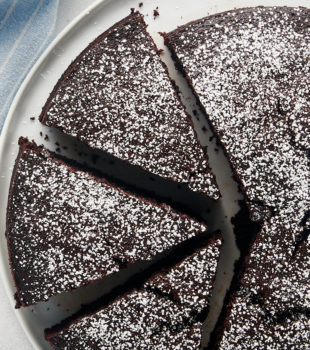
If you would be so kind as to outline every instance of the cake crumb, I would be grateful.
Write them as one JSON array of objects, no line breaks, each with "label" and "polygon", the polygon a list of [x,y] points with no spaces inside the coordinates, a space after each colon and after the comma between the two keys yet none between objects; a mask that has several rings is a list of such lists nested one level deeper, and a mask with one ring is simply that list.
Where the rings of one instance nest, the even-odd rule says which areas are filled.
[{"label": "cake crumb", "polygon": [[199,119],[200,121],[197,110],[195,109],[193,110],[192,111],[193,114],[199,122]]},{"label": "cake crumb", "polygon": [[46,133],[44,139],[46,141],[50,140],[49,139],[49,137]]},{"label": "cake crumb", "polygon": [[140,9],[143,5],[143,2],[140,2],[138,6],[139,6]]},{"label": "cake crumb", "polygon": [[156,6],[156,8],[153,12],[154,19],[159,16],[158,6],[157,8]]},{"label": "cake crumb", "polygon": [[35,117],[30,117],[30,120],[34,121],[35,119]]},{"label": "cake crumb", "polygon": [[43,133],[41,132],[40,131],[40,136],[43,137]]}]

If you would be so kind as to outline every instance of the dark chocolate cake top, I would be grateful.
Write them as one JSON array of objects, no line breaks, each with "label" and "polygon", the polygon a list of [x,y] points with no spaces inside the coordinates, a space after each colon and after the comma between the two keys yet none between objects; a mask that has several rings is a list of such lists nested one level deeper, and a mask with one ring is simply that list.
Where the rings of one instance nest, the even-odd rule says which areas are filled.
[{"label": "dark chocolate cake top", "polygon": [[209,299],[213,288],[213,281],[215,277],[222,242],[219,237],[213,244],[193,254],[185,259],[180,263],[169,270],[155,275],[152,279],[148,281],[145,285],[150,288],[154,288],[159,291],[170,295],[183,305],[191,306],[193,308],[200,311],[207,307],[209,303]]},{"label": "dark chocolate cake top", "polygon": [[187,184],[190,189],[204,194],[215,199],[219,198],[219,191],[208,165],[208,161],[198,140],[191,121],[179,99],[155,46],[145,27],[142,15],[134,13],[112,27],[91,43],[69,67],[55,87],[42,112],[40,119],[44,124],[59,128],[65,133],[78,138],[93,148],[103,150],[117,157],[152,173],[177,182]]},{"label": "dark chocolate cake top", "polygon": [[[246,197],[253,220],[264,221],[246,260],[246,266],[236,298],[231,301],[232,313],[227,315],[215,331],[221,340],[218,344],[220,349],[269,349],[306,348],[310,346],[309,332],[309,314],[310,304],[308,283],[309,277],[309,245],[307,239],[309,233],[310,183],[309,151],[310,105],[310,10],[303,8],[264,8],[260,7],[237,10],[219,14],[190,23],[166,35],[165,39],[179,66],[184,71],[208,118],[224,148]],[[295,333],[300,324],[300,334]],[[244,302],[244,292],[248,300]]]},{"label": "dark chocolate cake top", "polygon": [[[202,333],[202,324],[198,315],[208,304],[215,274],[215,269],[219,256],[219,249],[222,243],[220,236],[216,235],[208,244],[193,253],[182,261],[151,277],[143,284],[142,288],[119,297],[96,312],[92,311],[87,316],[70,319],[69,324],[65,322],[63,326],[59,326],[46,332],[46,337],[55,349],[182,349],[200,349]],[[180,285],[184,279],[186,280],[185,284]],[[189,289],[186,294],[185,288]]]},{"label": "dark chocolate cake top", "polygon": [[168,345],[172,349],[197,350],[201,348],[202,330],[203,326],[201,322],[198,321],[191,326],[180,330],[180,331],[176,332],[170,331],[172,330],[167,330],[163,333],[158,334],[153,336],[151,342],[151,346],[147,349],[166,350]]},{"label": "dark chocolate cake top", "polygon": [[[309,203],[309,166],[306,151],[309,147],[309,119],[310,39],[310,10],[302,8],[272,8],[251,8],[228,12],[211,16],[184,26],[166,35],[166,42],[183,68],[206,114],[223,145],[250,204],[253,219],[259,220],[270,215],[270,211],[286,211],[290,215],[302,216]],[[299,202],[297,209],[291,204]]]},{"label": "dark chocolate cake top", "polygon": [[12,178],[8,210],[8,222],[7,233],[12,270],[17,285],[19,302],[23,305],[29,305],[44,300],[55,294],[75,288],[118,271],[122,264],[133,263],[139,260],[150,260],[157,254],[207,230],[205,225],[176,212],[166,205],[160,205],[126,192],[112,185],[102,178],[97,178],[86,172],[74,168],[45,149],[21,138],[20,151]]},{"label": "dark chocolate cake top", "polygon": [[307,229],[302,227],[286,227],[281,224],[281,218],[275,217],[263,225],[262,231],[258,235],[251,249],[247,263],[247,267],[242,280],[243,285],[251,294],[263,299],[264,308],[270,313],[274,315],[280,312],[284,312],[291,309],[300,310],[310,310],[310,290],[309,286],[310,268],[310,236],[307,237]]},{"label": "dark chocolate cake top", "polygon": [[265,349],[308,349],[310,345],[310,296],[309,281],[310,261],[309,257],[310,245],[310,235],[303,241],[292,244],[292,236],[290,231],[280,226],[277,222],[277,218],[273,218],[266,224],[258,235],[249,255],[245,272],[242,277],[241,284],[233,294],[223,310],[224,316],[218,324],[212,337],[212,341],[208,349],[212,350]]},{"label": "dark chocolate cake top", "polygon": [[[84,317],[49,340],[55,349],[78,350],[111,349],[157,349],[156,345],[166,350],[171,340],[178,335],[183,337],[182,341],[188,341],[184,336],[188,335],[186,331],[181,335],[177,331],[173,332],[172,325],[183,324],[183,318],[189,317],[189,310],[175,303],[168,299],[142,289],[141,291],[136,291],[119,299],[102,310],[88,317]],[[199,340],[198,345],[201,340],[194,332],[193,334],[195,343]],[[164,336],[167,343],[163,345],[161,336]],[[196,345],[193,349],[200,349]],[[172,338],[167,338],[172,334]]]},{"label": "dark chocolate cake top", "polygon": [[233,304],[229,320],[226,325],[221,342],[212,349],[225,350],[264,349],[285,350],[304,350],[309,349],[310,339],[310,335],[309,331],[310,327],[309,314],[308,316],[302,313],[294,312],[288,314],[284,317],[279,314],[278,318],[272,317],[257,303],[253,303],[253,301],[245,291],[238,294],[233,300]]}]

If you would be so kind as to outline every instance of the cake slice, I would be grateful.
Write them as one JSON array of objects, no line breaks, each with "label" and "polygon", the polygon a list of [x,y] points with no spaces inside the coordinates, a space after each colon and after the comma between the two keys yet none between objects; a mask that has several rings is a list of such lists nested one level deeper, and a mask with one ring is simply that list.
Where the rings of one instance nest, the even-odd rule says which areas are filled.
[{"label": "cake slice", "polygon": [[93,41],[75,60],[66,70],[54,88],[43,109],[39,119],[43,124],[60,129],[66,134],[76,137],[92,148],[102,150],[116,157],[151,173],[187,186],[192,190],[215,199],[219,198],[219,191],[202,147],[198,140],[191,120],[180,100],[174,86],[167,73],[167,68],[160,59],[157,48],[147,31],[142,15],[136,12],[117,23]]},{"label": "cake slice", "polygon": [[89,311],[72,317],[61,324],[46,331],[46,338],[54,349],[81,349],[85,350],[96,349],[199,349],[201,345],[202,329],[202,323],[207,311],[214,280],[216,267],[219,257],[222,240],[217,233],[207,244],[195,251],[189,257],[177,258],[182,260],[167,267],[162,271],[142,282],[141,287],[108,301],[104,301],[102,306],[88,307]]},{"label": "cake slice", "polygon": [[207,17],[183,26],[165,35],[165,40],[180,70],[184,73],[209,121],[223,146],[246,197],[254,220],[265,220],[275,211],[292,211],[294,201],[302,203],[298,206],[299,217],[303,216],[306,209],[305,203],[309,196],[309,169],[306,149],[310,148],[308,131],[310,126],[309,109],[310,104],[309,87],[309,76],[310,61],[309,40],[310,10],[305,8],[273,7],[267,8],[260,7],[235,10]]},{"label": "cake slice", "polygon": [[20,150],[12,176],[7,213],[7,237],[11,268],[17,290],[16,298],[19,306],[27,306],[47,299],[53,295],[76,288],[115,273],[128,264],[153,259],[155,255],[175,246],[188,239],[199,235],[207,230],[206,225],[176,211],[164,204],[158,204],[127,192],[111,184],[103,178],[96,177],[89,172],[80,170],[77,165],[23,138],[19,138]]}]

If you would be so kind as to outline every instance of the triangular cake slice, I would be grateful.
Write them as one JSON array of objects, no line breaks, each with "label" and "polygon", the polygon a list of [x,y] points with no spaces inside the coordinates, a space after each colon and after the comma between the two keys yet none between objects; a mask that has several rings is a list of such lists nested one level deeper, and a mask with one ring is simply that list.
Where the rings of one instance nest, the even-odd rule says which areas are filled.
[{"label": "triangular cake slice", "polygon": [[207,158],[198,140],[191,120],[180,100],[172,82],[167,73],[167,69],[161,60],[154,42],[146,30],[146,25],[141,14],[133,13],[109,29],[92,42],[75,60],[64,73],[53,90],[42,111],[40,119],[43,124],[61,129],[64,133],[76,137],[94,149],[102,150],[133,165],[138,166],[151,173],[187,186],[192,190],[201,193],[215,199],[219,198],[219,191],[209,167]]},{"label": "triangular cake slice", "polygon": [[20,149],[11,181],[7,214],[7,236],[11,267],[17,290],[17,301],[19,305],[27,306],[47,299],[51,296],[64,291],[68,291],[109,275],[118,271],[125,265],[140,261],[151,260],[155,255],[175,246],[182,242],[207,230],[206,225],[175,211],[171,207],[138,197],[111,184],[103,178],[96,177],[89,172],[81,170],[66,159],[48,151],[44,148],[21,137]]},{"label": "triangular cake slice", "polygon": [[46,338],[54,349],[81,349],[85,350],[98,349],[186,349],[191,350],[200,348],[202,333],[202,321],[206,314],[215,276],[216,267],[219,257],[222,240],[219,234],[215,234],[210,241],[187,257],[145,281],[140,288],[106,302],[95,310],[89,307],[91,311],[74,316],[55,327],[46,331]]},{"label": "triangular cake slice", "polygon": [[[214,15],[186,24],[165,35],[165,42],[169,48],[179,68],[185,75],[209,121],[222,144],[249,203],[252,218],[257,221],[265,219],[275,211],[290,209],[291,203],[296,200],[303,204],[309,196],[309,169],[306,149],[310,149],[309,138],[310,123],[309,112],[310,99],[309,86],[310,53],[308,45],[310,38],[310,10],[305,8],[273,7],[259,7],[234,10]],[[306,206],[298,205],[302,217]]]}]

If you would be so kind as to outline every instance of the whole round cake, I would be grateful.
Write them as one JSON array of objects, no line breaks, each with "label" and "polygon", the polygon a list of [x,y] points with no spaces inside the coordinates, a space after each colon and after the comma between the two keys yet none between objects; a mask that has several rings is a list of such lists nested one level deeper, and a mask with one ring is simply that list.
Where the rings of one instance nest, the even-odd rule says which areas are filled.
[{"label": "whole round cake", "polygon": [[[169,33],[162,33],[177,68],[184,75],[227,158],[244,198],[238,214],[232,219],[241,256],[235,265],[234,276],[208,345],[208,350],[283,349],[310,350],[310,86],[310,10],[305,8],[277,7],[258,7],[234,10],[209,16],[182,26]],[[203,346],[207,319],[223,241],[220,232],[209,233],[207,224],[194,215],[176,209],[178,204],[159,203],[155,195],[151,199],[125,184],[117,185],[104,175],[46,149],[20,137],[20,150],[12,176],[7,213],[7,237],[11,268],[17,290],[16,297],[18,307],[32,305],[66,291],[71,291],[142,263],[153,262],[126,282],[73,315],[45,331],[45,338],[53,349],[91,350],[126,349],[199,349]],[[197,198],[212,199],[212,205],[219,205],[220,192],[206,154],[198,139],[194,126],[179,97],[179,90],[162,61],[141,14],[134,11],[93,41],[70,65],[59,80],[42,109],[40,120],[46,126],[60,129],[65,135],[73,137],[91,147],[117,158],[129,167],[137,167],[147,175],[156,175],[164,182],[182,185]]]}]

